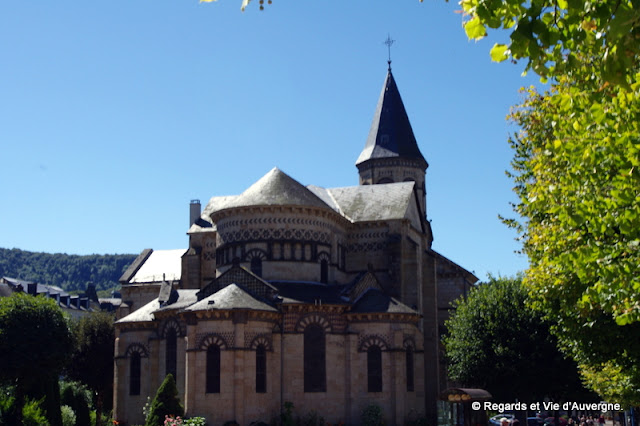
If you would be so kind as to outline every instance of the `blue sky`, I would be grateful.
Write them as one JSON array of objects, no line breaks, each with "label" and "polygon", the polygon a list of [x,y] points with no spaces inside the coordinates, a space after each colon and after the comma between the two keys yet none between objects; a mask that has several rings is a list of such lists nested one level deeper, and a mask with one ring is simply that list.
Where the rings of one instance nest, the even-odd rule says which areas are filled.
[{"label": "blue sky", "polygon": [[357,185],[356,159],[364,146],[387,67],[387,48],[383,43],[389,33],[395,41],[391,52],[393,71],[421,150],[430,165],[427,174],[427,214],[435,233],[433,248],[485,279],[487,273],[509,275],[526,268],[526,258],[513,252],[519,248],[515,233],[498,221],[498,214],[511,216],[512,184],[505,175],[512,155],[506,139],[515,129],[504,120],[509,108],[520,100],[519,87],[537,82],[535,76],[521,77],[522,65],[491,63],[488,51],[504,35],[494,34],[479,43],[467,41],[455,3],[442,0],[362,0],[333,2],[276,0],[261,13],[256,0],[242,14],[239,0],[200,3],[196,0],[29,1],[2,0],[0,10],[0,247],[74,254],[137,253],[145,248],[186,248],[189,200],[240,193],[276,165],[301,183],[328,187]]}]

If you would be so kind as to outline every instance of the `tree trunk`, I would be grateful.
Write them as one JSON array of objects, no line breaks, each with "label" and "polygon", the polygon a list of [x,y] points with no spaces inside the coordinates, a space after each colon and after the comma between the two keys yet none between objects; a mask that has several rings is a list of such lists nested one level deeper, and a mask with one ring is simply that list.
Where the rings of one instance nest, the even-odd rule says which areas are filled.
[{"label": "tree trunk", "polygon": [[97,392],[96,405],[96,425],[94,426],[102,426],[102,419],[103,401],[103,397],[102,392]]},{"label": "tree trunk", "polygon": [[20,383],[18,382],[15,388],[15,400],[13,409],[14,411],[14,418],[17,424],[23,424],[23,409],[25,401],[25,396],[24,391]]}]

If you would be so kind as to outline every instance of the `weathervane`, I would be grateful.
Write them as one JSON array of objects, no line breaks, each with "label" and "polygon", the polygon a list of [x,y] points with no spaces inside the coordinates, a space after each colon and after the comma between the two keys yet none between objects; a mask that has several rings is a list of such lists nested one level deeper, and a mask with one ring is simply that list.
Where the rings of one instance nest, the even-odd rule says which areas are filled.
[{"label": "weathervane", "polygon": [[385,44],[387,45],[388,49],[388,70],[391,71],[391,58],[390,54],[391,50],[391,47],[395,41],[396,40],[391,39],[389,33],[388,36],[384,43]]}]

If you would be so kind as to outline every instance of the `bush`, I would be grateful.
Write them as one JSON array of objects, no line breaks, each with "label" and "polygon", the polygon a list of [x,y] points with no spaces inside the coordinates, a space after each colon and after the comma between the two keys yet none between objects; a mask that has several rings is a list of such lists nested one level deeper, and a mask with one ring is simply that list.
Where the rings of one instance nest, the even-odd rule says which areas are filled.
[{"label": "bush", "polygon": [[95,418],[92,423],[92,419],[90,407],[91,403],[91,392],[82,384],[78,382],[60,382],[61,404],[69,406],[74,411],[76,418],[74,426],[90,426],[95,424]]},{"label": "bush", "polygon": [[206,418],[202,417],[193,417],[188,419],[184,420],[183,425],[188,426],[207,426]]},{"label": "bush", "polygon": [[289,401],[285,401],[283,405],[283,410],[281,413],[281,425],[284,426],[293,426],[294,424],[293,413],[294,404],[293,403]]},{"label": "bush", "polygon": [[370,403],[362,412],[361,422],[363,426],[384,426],[384,420],[382,408],[378,405],[374,403]]},{"label": "bush", "polygon": [[42,400],[38,401],[32,400],[28,400],[25,404],[22,411],[23,415],[23,426],[49,426],[49,423],[45,415],[44,411],[41,407]]},{"label": "bush", "polygon": [[[3,388],[0,394],[0,426],[14,426],[18,424],[15,411],[15,400],[11,393],[12,388]],[[34,400],[27,400],[22,410],[23,422],[23,426],[49,426],[49,423],[41,406],[42,400],[38,401]]]},{"label": "bush", "polygon": [[61,407],[61,411],[62,425],[65,426],[76,426],[76,415],[74,411],[70,406],[66,405],[62,405]]},{"label": "bush", "polygon": [[180,402],[176,385],[173,375],[168,374],[162,384],[159,388],[154,399],[153,399],[145,426],[164,426],[165,416],[178,416],[182,417],[184,414],[184,409]]}]

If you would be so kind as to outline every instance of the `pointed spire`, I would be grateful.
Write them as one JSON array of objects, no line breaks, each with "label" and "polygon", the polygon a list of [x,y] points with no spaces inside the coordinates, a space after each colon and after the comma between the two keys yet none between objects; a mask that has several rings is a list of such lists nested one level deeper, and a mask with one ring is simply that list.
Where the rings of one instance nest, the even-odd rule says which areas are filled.
[{"label": "pointed spire", "polygon": [[376,109],[366,144],[357,161],[356,165],[372,159],[395,157],[399,157],[411,159],[424,163],[424,168],[428,166],[418,147],[412,128],[390,67],[389,60],[389,68]]}]

